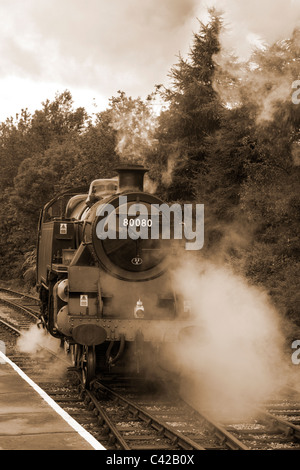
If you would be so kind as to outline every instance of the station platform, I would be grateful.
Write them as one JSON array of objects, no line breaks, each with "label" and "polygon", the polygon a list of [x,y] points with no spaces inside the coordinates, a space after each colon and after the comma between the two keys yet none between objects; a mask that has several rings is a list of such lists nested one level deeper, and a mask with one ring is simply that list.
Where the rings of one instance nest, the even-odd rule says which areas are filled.
[{"label": "station platform", "polygon": [[0,351],[0,450],[104,450],[106,449],[63,410],[25,374]]}]

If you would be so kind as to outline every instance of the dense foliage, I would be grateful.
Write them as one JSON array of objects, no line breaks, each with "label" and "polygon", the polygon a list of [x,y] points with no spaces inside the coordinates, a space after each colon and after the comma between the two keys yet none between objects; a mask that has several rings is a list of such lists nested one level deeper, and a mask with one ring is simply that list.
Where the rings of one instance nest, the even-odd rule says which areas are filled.
[{"label": "dense foliage", "polygon": [[227,263],[254,283],[267,289],[282,314],[300,322],[298,285],[300,244],[299,239],[300,200],[299,191],[300,106],[292,102],[292,82],[299,79],[300,36],[298,31],[289,39],[255,52],[247,64],[240,65],[234,58],[227,65],[220,58],[219,33],[222,27],[222,19],[212,11],[208,25],[201,24],[188,57],[180,59],[170,72],[172,83],[169,89],[157,85],[157,92],[166,105],[158,118],[153,114],[151,96],[146,100],[128,98],[123,91],[112,98],[107,109],[92,119],[83,108],[74,109],[71,93],[67,91],[57,96],[53,102],[46,101],[32,116],[24,109],[15,119],[10,118],[0,125],[0,183],[1,189],[0,222],[0,279],[22,277],[33,264],[39,211],[43,204],[56,194],[72,187],[87,186],[92,179],[112,176],[114,167],[121,158],[142,161],[147,164],[160,195],[170,201],[205,203],[205,245],[200,255],[218,262]]}]

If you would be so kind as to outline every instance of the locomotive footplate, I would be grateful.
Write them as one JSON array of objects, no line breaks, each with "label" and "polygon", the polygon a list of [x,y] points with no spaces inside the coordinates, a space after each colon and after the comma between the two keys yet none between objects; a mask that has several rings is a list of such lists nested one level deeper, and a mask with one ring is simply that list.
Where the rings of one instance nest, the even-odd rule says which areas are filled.
[{"label": "locomotive footplate", "polygon": [[128,319],[107,319],[96,317],[85,318],[82,316],[61,315],[61,311],[57,319],[57,326],[59,331],[69,337],[79,329],[81,325],[86,327],[98,329],[99,328],[106,333],[106,339],[104,333],[101,338],[98,344],[105,341],[119,341],[122,335],[126,341],[134,341],[138,333],[142,331],[145,342],[156,342],[154,343],[167,342],[169,343],[178,341],[181,332],[185,330],[193,327],[191,321],[183,320],[170,321],[168,320],[156,320],[136,319],[132,320]]}]

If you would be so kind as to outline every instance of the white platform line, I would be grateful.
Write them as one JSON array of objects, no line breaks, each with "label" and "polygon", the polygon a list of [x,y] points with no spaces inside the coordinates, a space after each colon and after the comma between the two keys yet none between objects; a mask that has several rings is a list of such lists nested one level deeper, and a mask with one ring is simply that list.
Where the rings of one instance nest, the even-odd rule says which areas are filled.
[{"label": "white platform line", "polygon": [[4,354],[0,350],[0,363],[7,363],[34,389],[49,405],[53,409],[82,437],[96,450],[106,450],[106,448],[99,443],[95,438],[78,423],[66,412],[62,408],[44,391],[32,380],[15,364]]}]

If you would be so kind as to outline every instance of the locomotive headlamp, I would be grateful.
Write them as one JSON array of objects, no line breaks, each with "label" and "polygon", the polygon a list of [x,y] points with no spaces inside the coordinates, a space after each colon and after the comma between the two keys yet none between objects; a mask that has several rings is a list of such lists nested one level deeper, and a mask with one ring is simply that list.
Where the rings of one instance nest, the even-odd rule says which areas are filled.
[{"label": "locomotive headlamp", "polygon": [[139,299],[134,309],[134,317],[137,318],[144,318],[144,307],[142,301]]}]

